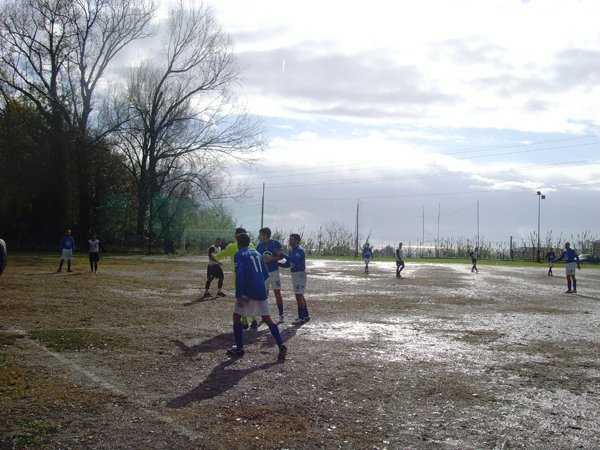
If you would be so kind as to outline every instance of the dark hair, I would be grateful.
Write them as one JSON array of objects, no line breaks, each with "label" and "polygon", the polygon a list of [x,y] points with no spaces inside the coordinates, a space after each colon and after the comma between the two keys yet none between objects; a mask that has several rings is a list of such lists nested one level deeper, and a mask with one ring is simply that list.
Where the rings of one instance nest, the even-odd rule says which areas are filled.
[{"label": "dark hair", "polygon": [[270,228],[266,227],[259,229],[259,233],[265,234],[266,236],[270,238],[272,233],[271,232]]},{"label": "dark hair", "polygon": [[242,234],[247,234],[247,232],[245,228],[239,227],[237,229],[236,227],[235,234],[236,236]]},{"label": "dark hair", "polygon": [[248,234],[239,234],[236,236],[236,240],[239,248],[241,248],[248,247],[250,243],[250,238]]},{"label": "dark hair", "polygon": [[293,233],[294,234],[290,234],[290,238],[292,238],[298,241],[299,243],[301,240],[301,238],[299,234]]}]

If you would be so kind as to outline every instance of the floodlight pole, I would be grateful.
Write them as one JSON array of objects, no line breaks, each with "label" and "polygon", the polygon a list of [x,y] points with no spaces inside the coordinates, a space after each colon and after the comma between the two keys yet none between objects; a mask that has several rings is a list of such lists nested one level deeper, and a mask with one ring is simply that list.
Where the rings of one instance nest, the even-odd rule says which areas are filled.
[{"label": "floodlight pole", "polygon": [[541,199],[545,199],[545,195],[540,191],[537,191],[538,199],[538,222],[537,243],[537,263],[541,262],[541,256],[540,252],[541,242],[540,230],[541,204]]}]

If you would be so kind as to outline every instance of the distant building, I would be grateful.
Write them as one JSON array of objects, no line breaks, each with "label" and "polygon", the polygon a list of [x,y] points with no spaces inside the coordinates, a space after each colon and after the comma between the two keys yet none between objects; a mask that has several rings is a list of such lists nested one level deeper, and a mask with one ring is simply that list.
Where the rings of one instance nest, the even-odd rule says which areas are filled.
[{"label": "distant building", "polygon": [[592,242],[593,255],[600,255],[600,240],[596,240]]}]

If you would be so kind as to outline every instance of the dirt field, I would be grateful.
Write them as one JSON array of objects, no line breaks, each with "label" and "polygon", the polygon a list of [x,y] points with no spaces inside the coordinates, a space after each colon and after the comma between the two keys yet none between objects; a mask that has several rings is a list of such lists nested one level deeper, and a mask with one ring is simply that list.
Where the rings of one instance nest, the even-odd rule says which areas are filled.
[{"label": "dirt field", "polygon": [[585,266],[577,275],[579,295],[565,295],[564,265],[555,269],[556,277],[548,277],[544,268],[512,268],[480,264],[480,274],[471,274],[467,264],[432,264],[409,262],[403,279],[395,279],[393,263],[374,262],[367,276],[358,262],[310,261],[307,298],[312,320],[300,328],[290,325],[296,315],[288,271],[283,271],[286,322],[281,328],[289,349],[286,362],[277,363],[277,348],[266,326],[245,332],[246,356],[236,360],[228,359],[224,350],[232,344],[230,272],[226,272],[228,298],[202,300],[206,259],[178,257],[104,257],[98,274],[88,274],[86,257],[77,255],[73,273],[56,274],[57,257],[12,256],[0,282],[0,448],[97,449],[342,449],[600,448],[600,270]]}]

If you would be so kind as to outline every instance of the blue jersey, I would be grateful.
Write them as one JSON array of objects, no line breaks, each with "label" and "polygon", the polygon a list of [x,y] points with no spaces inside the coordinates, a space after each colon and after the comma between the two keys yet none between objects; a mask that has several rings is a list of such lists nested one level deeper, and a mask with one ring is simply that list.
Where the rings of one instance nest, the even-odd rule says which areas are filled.
[{"label": "blue jersey", "polygon": [[563,250],[561,256],[555,261],[558,262],[566,258],[566,263],[571,263],[575,262],[579,263],[579,258],[575,250],[571,248],[568,248]]},{"label": "blue jersey", "polygon": [[372,252],[370,248],[364,248],[362,251],[362,257],[365,259],[370,259],[372,256]]},{"label": "blue jersey", "polygon": [[66,249],[69,250],[73,250],[75,245],[74,238],[71,236],[64,236],[61,241],[61,245],[60,250]]},{"label": "blue jersey", "polygon": [[[266,242],[261,241],[256,247],[256,250],[262,255],[275,256],[276,251],[281,251],[282,247],[281,243],[278,240],[270,239]],[[271,262],[266,264],[270,273],[279,269],[279,265],[277,261]]]},{"label": "blue jersey", "polygon": [[265,287],[265,281],[269,276],[268,269],[261,256],[254,248],[246,247],[239,250],[234,256],[234,260],[236,279],[236,298],[240,298],[243,296],[256,300],[267,300],[267,291]]},{"label": "blue jersey", "polygon": [[555,260],[556,256],[556,255],[554,251],[550,251],[546,254],[546,258],[548,262],[551,262]]},{"label": "blue jersey", "polygon": [[305,253],[304,249],[300,246],[296,246],[290,250],[289,255],[281,254],[281,256],[287,260],[284,264],[278,264],[282,267],[287,268],[291,268],[291,272],[305,272]]}]

